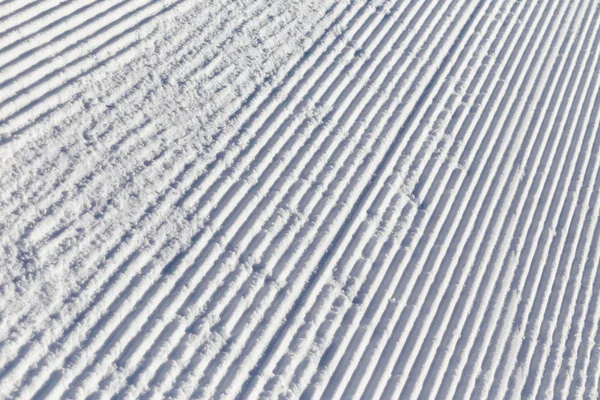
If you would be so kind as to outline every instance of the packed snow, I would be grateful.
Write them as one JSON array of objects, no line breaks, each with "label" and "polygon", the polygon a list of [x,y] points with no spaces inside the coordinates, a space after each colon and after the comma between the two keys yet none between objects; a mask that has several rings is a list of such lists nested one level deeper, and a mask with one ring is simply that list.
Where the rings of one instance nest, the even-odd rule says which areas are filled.
[{"label": "packed snow", "polygon": [[443,399],[526,398],[597,399],[600,395],[600,2],[595,0],[0,0],[0,398],[59,398],[202,398]]}]

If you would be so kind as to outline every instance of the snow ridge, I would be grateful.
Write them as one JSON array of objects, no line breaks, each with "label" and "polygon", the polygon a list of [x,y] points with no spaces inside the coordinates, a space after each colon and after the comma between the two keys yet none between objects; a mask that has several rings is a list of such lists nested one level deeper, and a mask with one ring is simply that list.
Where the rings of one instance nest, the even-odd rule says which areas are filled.
[{"label": "snow ridge", "polygon": [[0,353],[0,395],[4,398],[441,398],[597,398],[599,393],[600,253],[600,2],[593,0],[435,0],[245,1],[137,0],[10,0],[0,3]]}]

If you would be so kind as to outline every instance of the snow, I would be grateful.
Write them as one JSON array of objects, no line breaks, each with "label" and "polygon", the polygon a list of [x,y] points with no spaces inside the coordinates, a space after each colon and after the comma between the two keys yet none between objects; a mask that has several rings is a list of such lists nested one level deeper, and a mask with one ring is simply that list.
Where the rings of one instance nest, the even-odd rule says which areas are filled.
[{"label": "snow", "polygon": [[498,398],[597,398],[599,389],[600,293],[600,128],[600,7],[596,1],[367,0],[154,0],[4,0],[0,6],[0,398]]}]

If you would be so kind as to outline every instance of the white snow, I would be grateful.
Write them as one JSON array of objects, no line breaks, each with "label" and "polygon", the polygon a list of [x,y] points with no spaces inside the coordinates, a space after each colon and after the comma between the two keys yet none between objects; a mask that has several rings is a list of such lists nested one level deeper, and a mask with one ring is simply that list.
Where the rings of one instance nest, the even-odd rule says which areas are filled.
[{"label": "white snow", "polygon": [[600,4],[594,0],[413,0],[78,0],[3,0],[0,9],[0,398],[457,398],[598,398],[600,379],[600,200]]}]

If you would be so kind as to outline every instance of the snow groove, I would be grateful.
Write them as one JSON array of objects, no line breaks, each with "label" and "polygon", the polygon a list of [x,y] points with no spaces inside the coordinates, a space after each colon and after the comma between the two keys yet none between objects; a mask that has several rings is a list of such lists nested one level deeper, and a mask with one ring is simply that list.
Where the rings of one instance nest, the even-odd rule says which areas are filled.
[{"label": "snow groove", "polygon": [[4,398],[441,398],[596,398],[599,392],[600,264],[600,3],[595,0],[451,0],[343,0],[339,1],[187,0],[10,0],[0,3],[0,396]]}]

